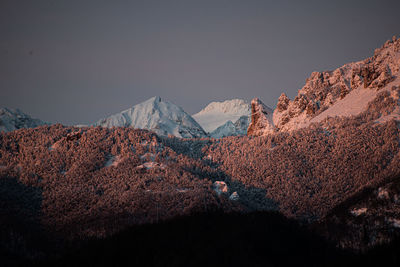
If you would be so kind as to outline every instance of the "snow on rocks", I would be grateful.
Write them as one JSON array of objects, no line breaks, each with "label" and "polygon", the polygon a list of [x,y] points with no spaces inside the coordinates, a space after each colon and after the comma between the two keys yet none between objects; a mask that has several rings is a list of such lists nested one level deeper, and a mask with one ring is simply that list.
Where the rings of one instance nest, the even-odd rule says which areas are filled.
[{"label": "snow on rocks", "polygon": [[227,184],[223,181],[215,181],[213,184],[213,188],[218,195],[220,195],[224,193],[228,193],[228,188]]},{"label": "snow on rocks", "polygon": [[105,166],[106,167],[116,167],[118,166],[121,161],[122,163],[122,156],[121,158],[118,154],[118,156],[112,156],[106,161]]},{"label": "snow on rocks", "polygon": [[387,199],[391,198],[389,196],[389,191],[388,193],[387,189],[381,187],[379,188],[378,189],[378,193],[377,195],[378,199]]},{"label": "snow on rocks", "polygon": [[229,199],[233,201],[238,201],[239,200],[239,196],[237,192],[236,191],[234,192],[230,195]]},{"label": "snow on rocks", "polygon": [[280,131],[291,131],[308,126],[313,122],[319,122],[328,117],[357,115],[366,110],[370,101],[374,100],[378,91],[387,90],[393,85],[399,84],[398,77],[400,66],[400,39],[394,38],[388,41],[380,48],[376,49],[373,56],[362,61],[346,64],[339,68],[333,71],[313,72],[307,80],[305,84],[293,101],[289,100],[286,95],[282,94],[279,98],[273,117],[273,121],[276,128]]},{"label": "snow on rocks", "polygon": [[358,208],[356,208],[351,210],[351,213],[352,215],[357,217],[361,215],[366,213],[368,209],[365,207],[361,208],[356,209]]},{"label": "snow on rocks", "polygon": [[165,169],[166,166],[163,164],[162,164],[155,162],[146,162],[136,167],[139,169],[145,169],[147,170],[155,168],[164,169]]},{"label": "snow on rocks", "polygon": [[273,110],[265,105],[260,99],[254,98],[251,102],[251,122],[247,131],[247,136],[261,136],[273,133],[275,130],[272,119]]},{"label": "snow on rocks", "polygon": [[180,193],[185,193],[191,190],[188,188],[177,188],[176,191]]}]

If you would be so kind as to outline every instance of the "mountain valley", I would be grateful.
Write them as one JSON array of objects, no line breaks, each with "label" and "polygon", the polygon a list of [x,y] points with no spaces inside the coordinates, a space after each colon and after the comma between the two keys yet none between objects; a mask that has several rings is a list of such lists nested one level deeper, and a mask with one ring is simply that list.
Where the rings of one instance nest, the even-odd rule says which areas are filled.
[{"label": "mountain valley", "polygon": [[[0,113],[0,255],[8,265],[92,265],[110,265],[133,252],[132,264],[163,266],[174,252],[170,265],[213,265],[240,266],[244,264],[272,266],[376,266],[379,262],[388,266],[400,265],[400,118],[400,39],[394,37],[375,51],[373,56],[364,60],[347,64],[333,71],[313,72],[293,101],[284,94],[280,95],[275,110],[268,107],[258,97],[249,102],[240,99],[212,102],[199,112],[191,116],[180,107],[159,97],[155,97],[87,126],[67,126],[42,122],[18,111],[3,108]],[[210,259],[219,255],[223,258],[229,251],[237,256],[228,261]],[[151,255],[159,255],[150,261]]]}]

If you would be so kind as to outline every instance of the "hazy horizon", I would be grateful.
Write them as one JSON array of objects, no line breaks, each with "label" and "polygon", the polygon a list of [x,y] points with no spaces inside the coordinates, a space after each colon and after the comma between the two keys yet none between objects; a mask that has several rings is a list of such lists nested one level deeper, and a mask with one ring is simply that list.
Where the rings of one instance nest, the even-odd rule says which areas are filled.
[{"label": "hazy horizon", "polygon": [[400,1],[309,1],[305,3],[297,1],[280,1],[276,3],[260,1],[134,1],[127,3],[120,1],[107,2],[103,1],[7,1],[0,2],[0,107],[18,108],[34,117],[47,121],[67,124],[89,124],[109,115],[122,111],[154,96],[158,96],[181,107],[190,114],[194,114],[211,102],[237,98],[249,100],[256,96],[273,109],[279,96],[284,91],[292,100],[313,71],[332,70],[345,64],[372,56],[375,49],[381,46],[394,35],[400,36]]}]

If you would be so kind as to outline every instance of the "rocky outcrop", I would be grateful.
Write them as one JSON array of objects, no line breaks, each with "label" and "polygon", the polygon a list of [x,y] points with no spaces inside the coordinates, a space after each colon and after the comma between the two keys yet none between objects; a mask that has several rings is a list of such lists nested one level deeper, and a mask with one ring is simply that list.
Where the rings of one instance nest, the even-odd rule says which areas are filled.
[{"label": "rocky outcrop", "polygon": [[273,124],[272,119],[273,110],[265,105],[260,99],[254,98],[251,102],[251,122],[247,131],[247,136],[261,136],[273,133],[276,130]]},{"label": "rocky outcrop", "polygon": [[290,100],[286,95],[285,93],[282,93],[279,98],[278,101],[277,105],[277,109],[279,112],[283,112],[283,111],[287,110]]},{"label": "rocky outcrop", "polygon": [[337,102],[345,98],[354,90],[380,90],[385,87],[397,77],[400,66],[400,39],[394,38],[388,41],[380,48],[376,49],[373,56],[362,61],[347,64],[333,71],[313,72],[307,80],[305,84],[293,101],[289,100],[286,95],[282,94],[279,98],[276,109],[274,112],[273,121],[276,128],[282,131],[290,131],[307,126],[312,119],[331,107]]},{"label": "rocky outcrop", "polygon": [[213,188],[215,192],[219,195],[223,194],[228,193],[228,188],[227,184],[223,181],[215,181],[213,184]]}]

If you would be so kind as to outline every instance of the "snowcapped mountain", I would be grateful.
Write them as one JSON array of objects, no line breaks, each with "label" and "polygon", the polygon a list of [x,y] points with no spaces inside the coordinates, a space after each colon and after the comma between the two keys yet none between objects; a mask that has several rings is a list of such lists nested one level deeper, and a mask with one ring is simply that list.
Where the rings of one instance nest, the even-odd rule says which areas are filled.
[{"label": "snowcapped mountain", "polygon": [[222,138],[228,136],[233,136],[246,135],[247,133],[247,129],[249,125],[251,120],[249,116],[242,116],[234,123],[233,124],[230,120],[216,129],[212,132],[210,134],[211,137],[216,138]]},{"label": "snowcapped mountain", "polygon": [[[400,39],[394,38],[388,41],[380,48],[376,49],[373,56],[361,61],[347,64],[333,71],[313,72],[302,89],[298,93],[298,94],[292,102],[284,93],[280,96],[275,110],[273,116],[273,122],[276,128],[280,131],[292,131],[303,127],[307,127],[310,123],[322,121],[328,117],[358,115],[363,112],[370,109],[377,109],[377,105],[385,106],[388,110],[382,113],[380,121],[386,120],[392,118],[400,119],[399,97],[400,79],[398,79],[400,66]],[[392,106],[387,106],[390,101]],[[378,108],[382,110],[383,106]]]},{"label": "snowcapped mountain", "polygon": [[177,137],[188,138],[205,137],[206,134],[200,125],[189,115],[181,108],[167,101],[163,101],[160,97],[156,96],[119,113],[110,116],[110,117],[102,119],[95,123],[94,126],[111,127],[128,127],[152,130],[159,135],[164,136],[173,135]]},{"label": "snowcapped mountain", "polygon": [[35,119],[24,113],[20,110],[19,109],[15,109],[1,108],[0,111],[0,132],[5,131],[3,132],[7,132],[23,128],[34,128],[42,125],[48,124],[38,119]]},{"label": "snowcapped mountain", "polygon": [[245,123],[249,120],[241,117],[249,117],[251,113],[251,109],[250,104],[246,101],[239,99],[234,99],[221,102],[212,102],[199,112],[193,115],[193,118],[202,126],[205,131],[209,132],[211,136],[217,138],[225,136],[236,135],[242,135],[245,128],[247,131],[248,124]]}]

